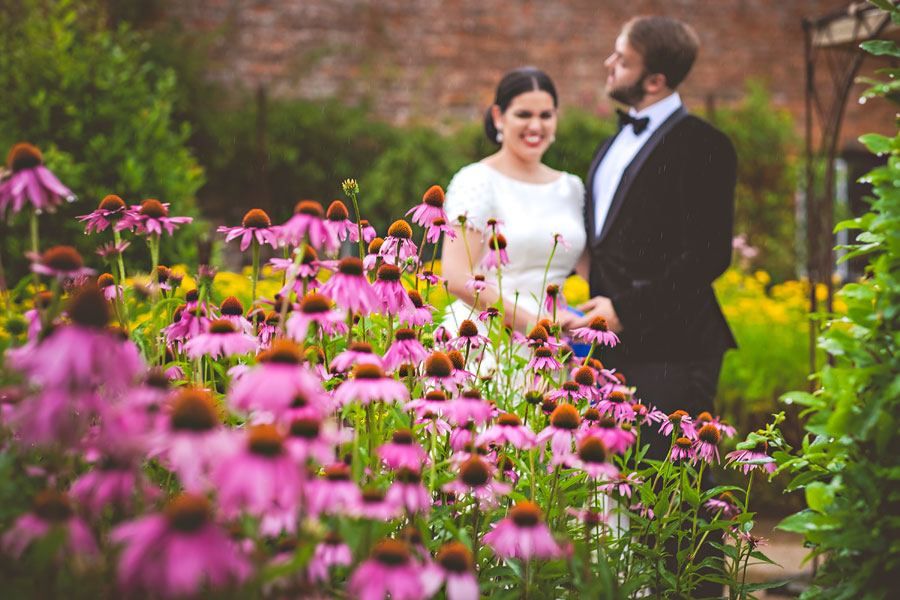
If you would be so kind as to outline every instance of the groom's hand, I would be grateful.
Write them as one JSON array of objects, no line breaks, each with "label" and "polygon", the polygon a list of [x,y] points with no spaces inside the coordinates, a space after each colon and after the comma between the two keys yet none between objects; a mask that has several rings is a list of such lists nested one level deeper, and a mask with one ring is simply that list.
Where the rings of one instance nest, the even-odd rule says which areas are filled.
[{"label": "groom's hand", "polygon": [[571,329],[588,326],[591,320],[598,316],[602,316],[606,319],[609,330],[617,334],[622,333],[623,327],[618,317],[611,301],[608,297],[600,296],[596,296],[576,308],[586,314],[575,323],[571,325]]}]

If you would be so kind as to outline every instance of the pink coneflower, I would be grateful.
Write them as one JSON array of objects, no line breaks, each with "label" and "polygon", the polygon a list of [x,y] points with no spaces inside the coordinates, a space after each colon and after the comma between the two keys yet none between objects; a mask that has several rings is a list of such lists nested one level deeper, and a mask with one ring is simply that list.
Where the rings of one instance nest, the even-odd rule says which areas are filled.
[{"label": "pink coneflower", "polygon": [[102,386],[109,392],[122,390],[131,384],[144,367],[136,346],[131,342],[123,339],[116,333],[106,329],[110,314],[110,307],[101,290],[92,284],[87,284],[75,292],[67,303],[66,312],[72,324],[58,326],[36,348],[22,347],[16,354],[8,353],[9,364],[28,374],[33,381],[49,389],[81,390],[94,389]]},{"label": "pink coneflower", "polygon": [[440,390],[433,390],[428,392],[421,398],[417,398],[410,401],[405,405],[405,410],[415,410],[418,415],[422,416],[429,413],[437,415],[443,414],[447,404],[447,394]]},{"label": "pink coneflower", "polygon": [[442,218],[436,218],[426,229],[425,240],[430,243],[437,244],[443,234],[449,240],[456,239],[456,234],[454,230],[447,225],[446,219]]},{"label": "pink coneflower", "polygon": [[483,322],[495,319],[499,317],[501,313],[496,307],[488,307],[483,311],[479,314],[478,319]]},{"label": "pink coneflower", "polygon": [[373,364],[360,364],[355,368],[353,378],[345,381],[335,390],[333,398],[335,403],[342,407],[359,400],[363,406],[378,400],[386,402],[396,401],[402,404],[409,399],[409,394],[404,384],[395,379],[387,377],[380,366]]},{"label": "pink coneflower", "polygon": [[399,324],[413,327],[420,326],[433,323],[434,306],[425,303],[421,295],[417,290],[408,290],[407,294],[412,304],[412,307],[399,315]]},{"label": "pink coneflower", "polygon": [[[334,450],[336,443],[341,441],[341,436],[332,427],[328,427],[319,416],[308,411],[298,410],[295,413],[292,409],[288,435],[284,442],[285,447],[297,464],[304,464],[310,459],[320,464],[326,464],[334,459]],[[350,431],[344,430],[348,435],[352,435]]]},{"label": "pink coneflower", "polygon": [[563,310],[566,310],[567,304],[565,297],[561,292],[559,285],[553,284],[547,286],[544,309],[550,314],[558,313]]},{"label": "pink coneflower", "polygon": [[374,546],[371,558],[363,562],[352,575],[347,588],[350,594],[362,600],[379,600],[388,596],[393,600],[419,600],[426,597],[417,567],[411,558],[408,544],[399,540],[385,539],[380,541]]},{"label": "pink coneflower", "polygon": [[445,544],[440,548],[434,562],[430,562],[423,567],[421,575],[427,598],[435,595],[446,581],[446,595],[448,600],[478,600],[480,594],[478,582],[474,574],[474,563],[472,554],[466,546],[460,542],[453,541]]},{"label": "pink coneflower", "polygon": [[561,368],[562,364],[553,357],[553,352],[548,346],[539,346],[534,349],[533,356],[526,366],[527,369],[533,369],[536,371],[555,371]]},{"label": "pink coneflower", "polygon": [[221,356],[226,357],[245,354],[257,350],[257,340],[252,336],[237,330],[232,322],[226,319],[217,319],[210,323],[208,332],[199,334],[186,342],[184,348],[188,356],[195,359],[208,354],[213,360]]},{"label": "pink coneflower", "polygon": [[687,460],[694,462],[697,456],[694,441],[686,437],[678,437],[674,442],[672,448],[670,458],[671,462],[677,462],[681,460]]},{"label": "pink coneflower", "polygon": [[475,445],[490,444],[502,445],[508,443],[519,449],[530,449],[536,446],[536,436],[532,430],[522,425],[521,421],[517,415],[510,413],[504,413],[497,418],[496,424],[489,427],[476,438]]},{"label": "pink coneflower", "polygon": [[119,196],[113,195],[107,195],[100,203],[97,209],[89,214],[76,217],[80,221],[86,222],[85,229],[85,233],[100,232],[121,219],[127,209],[125,202]]},{"label": "pink coneflower", "polygon": [[13,146],[7,156],[7,165],[12,174],[10,178],[0,184],[0,217],[6,218],[7,207],[12,206],[12,216],[21,211],[27,199],[31,202],[37,215],[45,211],[53,212],[63,198],[68,202],[76,201],[76,196],[55,177],[52,172],[43,165],[43,156],[37,148],[27,143],[18,143]]},{"label": "pink coneflower", "polygon": [[351,510],[361,502],[361,493],[356,483],[352,481],[349,466],[343,463],[336,463],[325,468],[322,477],[308,481],[304,489],[307,512],[313,519],[322,513],[333,514],[342,514]]},{"label": "pink coneflower", "polygon": [[607,322],[605,318],[599,316],[592,319],[587,327],[578,328],[572,331],[573,337],[582,339],[588,342],[613,347],[619,343],[619,339],[615,333],[609,331]]},{"label": "pink coneflower", "polygon": [[376,488],[369,488],[362,491],[359,504],[349,508],[349,515],[356,518],[360,518],[378,521],[391,521],[400,517],[403,512],[403,508],[402,504],[394,502],[386,498],[383,492]]},{"label": "pink coneflower", "polygon": [[375,229],[368,220],[362,219],[358,222],[362,230],[363,241],[367,244],[371,243],[377,236],[377,233]]},{"label": "pink coneflower", "polygon": [[662,412],[652,407],[640,403],[632,404],[632,408],[635,418],[635,422],[637,425],[641,425],[645,423],[661,423],[667,419],[667,416]]},{"label": "pink coneflower", "polygon": [[115,280],[112,274],[104,273],[99,276],[96,281],[97,285],[102,291],[104,298],[108,301],[112,301],[120,297],[122,293],[123,287],[115,284]]},{"label": "pink coneflower", "polygon": [[203,496],[184,494],[171,501],[161,514],[153,514],[117,526],[109,536],[113,542],[124,546],[118,562],[118,582],[125,592],[130,593],[140,590],[168,597],[193,596],[206,586],[217,588],[241,582],[249,576],[251,569],[249,562],[237,552],[236,547],[222,530],[213,523],[209,501]]},{"label": "pink coneflower", "polygon": [[579,443],[577,453],[566,462],[570,465],[583,470],[593,479],[599,479],[603,478],[610,479],[615,478],[618,474],[618,470],[608,462],[609,451],[605,443],[598,437],[586,436]]},{"label": "pink coneflower", "polygon": [[549,439],[552,456],[551,455],[551,464],[556,465],[565,463],[572,454],[572,446],[575,432],[579,427],[581,419],[576,408],[571,404],[564,403],[557,406],[550,415],[550,424],[537,435],[537,442],[543,448]]},{"label": "pink coneflower", "polygon": [[331,276],[320,289],[321,293],[331,298],[343,309],[366,314],[381,310],[382,300],[374,290],[364,275],[361,261],[357,258],[347,257],[339,262],[338,272]]},{"label": "pink coneflower", "polygon": [[477,499],[482,510],[489,510],[495,508],[498,504],[498,495],[508,494],[512,489],[510,485],[492,478],[496,468],[474,454],[460,465],[457,478],[441,487],[444,492],[454,492],[457,496],[471,494]]},{"label": "pink coneflower", "polygon": [[610,482],[603,484],[598,487],[599,491],[618,495],[623,498],[631,498],[633,489],[643,483],[639,475],[635,472],[631,472],[626,475],[622,473],[618,473]]},{"label": "pink coneflower", "polygon": [[252,333],[253,327],[247,318],[244,317],[244,308],[242,303],[234,296],[230,296],[224,299],[219,308],[221,318],[230,321],[234,327],[236,331],[240,331],[246,333]]},{"label": "pink coneflower", "polygon": [[429,357],[430,353],[425,348],[416,338],[416,333],[413,329],[407,328],[400,328],[395,333],[395,340],[384,354],[384,364],[385,368],[392,371],[398,368],[402,363],[408,363],[417,366]]},{"label": "pink coneflower", "polygon": [[458,333],[458,336],[450,341],[449,346],[455,349],[475,349],[490,343],[489,339],[479,333],[478,327],[472,320],[466,319],[461,322]]},{"label": "pink coneflower", "polygon": [[141,473],[139,463],[132,460],[118,460],[112,456],[104,456],[97,466],[77,478],[70,487],[70,495],[93,515],[100,516],[107,506],[129,509],[133,506],[135,495],[154,489]]},{"label": "pink coneflower", "polygon": [[203,307],[199,306],[182,305],[175,310],[172,323],[161,329],[161,332],[165,335],[168,342],[183,342],[193,338],[207,331],[211,322],[207,315],[206,311]]},{"label": "pink coneflower", "polygon": [[[733,465],[737,469],[741,469],[745,475],[754,468],[758,468],[771,474],[775,472],[776,468],[776,462],[767,454],[767,442],[764,440],[759,440],[753,448],[736,450],[725,455],[729,465]],[[767,461],[765,462],[749,462],[747,461]]]},{"label": "pink coneflower", "polygon": [[273,344],[271,349],[259,356],[260,363],[242,375],[232,387],[228,396],[229,403],[237,409],[247,412],[254,411],[272,413],[278,416],[291,407],[298,396],[304,398],[304,403],[313,407],[322,414],[330,408],[330,402],[321,389],[321,385],[315,376],[302,366],[303,362],[299,349],[293,342],[286,340],[278,340]]},{"label": "pink coneflower", "polygon": [[430,286],[438,286],[442,284],[446,280],[438,275],[437,275],[432,271],[427,269],[420,272],[416,275],[417,279],[425,282]]},{"label": "pink coneflower", "polygon": [[697,430],[693,427],[691,417],[684,410],[677,410],[669,415],[665,421],[660,425],[659,433],[666,436],[671,435],[676,426],[680,428],[682,434],[692,440],[697,439]]},{"label": "pink coneflower", "polygon": [[414,425],[422,425],[421,431],[425,436],[433,434],[442,437],[452,430],[451,425],[438,414],[426,411],[414,421]]},{"label": "pink coneflower", "polygon": [[[316,250],[311,245],[306,245],[301,249],[296,247],[291,253],[293,258],[271,258],[269,262],[273,273],[285,271],[286,280],[296,279],[292,288],[298,295],[302,295],[304,282],[307,290],[313,289],[319,282],[313,279],[318,273],[322,264],[319,260]],[[301,252],[300,261],[295,264],[295,260]],[[286,290],[282,289],[280,293],[285,294]]]},{"label": "pink coneflower", "polygon": [[218,227],[217,232],[227,234],[225,239],[226,243],[240,237],[240,250],[245,252],[254,239],[260,245],[269,244],[273,249],[278,247],[276,232],[267,213],[260,209],[250,209],[243,218],[241,227],[230,227],[222,226]]},{"label": "pink coneflower", "polygon": [[366,342],[353,342],[347,349],[336,355],[330,364],[331,370],[337,372],[346,372],[353,366],[357,364],[373,364],[384,367],[381,357],[374,353],[372,346]]},{"label": "pink coneflower", "polygon": [[401,219],[394,222],[388,230],[388,234],[385,239],[379,250],[379,255],[386,264],[395,264],[404,263],[409,259],[417,259],[417,249],[415,244],[412,240],[412,230],[409,224],[405,221]]},{"label": "pink coneflower", "polygon": [[480,266],[483,270],[498,268],[498,252],[499,254],[499,263],[504,266],[509,264],[509,258],[506,249],[507,243],[506,239],[503,235],[498,233],[490,237],[488,241],[488,249],[481,261]]},{"label": "pink coneflower", "polygon": [[599,393],[596,387],[596,380],[595,371],[589,366],[583,366],[575,370],[573,377],[573,381],[579,385],[579,389],[584,398],[591,400],[597,397]]},{"label": "pink coneflower", "polygon": [[490,422],[494,414],[494,406],[483,399],[480,393],[477,389],[474,388],[463,391],[459,398],[447,402],[444,412],[449,422],[459,425],[473,422],[480,426]]},{"label": "pink coneflower", "polygon": [[315,548],[307,569],[308,574],[311,580],[321,582],[329,581],[329,569],[335,566],[349,566],[352,562],[352,554],[350,549],[337,532],[329,532],[322,541]]},{"label": "pink coneflower", "polygon": [[509,517],[503,519],[495,525],[494,529],[484,535],[484,542],[490,546],[498,556],[505,558],[518,558],[526,561],[535,558],[551,558],[559,556],[563,553],[555,541],[549,528],[541,519],[542,514],[538,506],[529,501],[520,501],[509,512]]},{"label": "pink coneflower", "polygon": [[424,449],[415,442],[412,432],[407,429],[399,429],[392,434],[392,441],[377,448],[377,452],[381,459],[387,467],[396,470],[403,468],[412,469],[420,469],[429,463],[428,455]]},{"label": "pink coneflower", "polygon": [[428,381],[435,385],[438,385],[451,392],[455,392],[457,388],[457,381],[454,377],[454,367],[453,363],[446,353],[435,351],[425,360],[425,372],[424,374]]},{"label": "pink coneflower", "polygon": [[726,491],[711,499],[704,503],[704,507],[710,512],[714,514],[719,513],[723,519],[728,520],[739,514],[741,510],[736,500],[731,493]]},{"label": "pink coneflower", "polygon": [[325,213],[320,203],[310,200],[304,200],[297,203],[294,209],[294,215],[283,225],[276,228],[279,241],[283,244],[298,246],[306,239],[316,248],[324,248],[329,252],[333,252],[340,248],[340,241],[324,220]]},{"label": "pink coneflower", "polygon": [[580,401],[588,398],[585,394],[580,384],[574,381],[565,381],[559,389],[550,391],[547,395],[548,398],[558,403],[562,402],[576,404]]},{"label": "pink coneflower", "polygon": [[0,539],[0,546],[12,557],[18,559],[33,540],[44,538],[52,532],[63,530],[70,556],[78,557],[85,555],[92,557],[97,554],[97,546],[89,529],[85,522],[74,514],[68,498],[63,494],[54,490],[46,490],[36,496],[32,511],[18,518],[12,526]]},{"label": "pink coneflower", "polygon": [[111,264],[115,262],[118,256],[122,255],[126,249],[130,246],[130,242],[126,241],[121,241],[118,243],[112,242],[99,246],[95,252]]},{"label": "pink coneflower", "polygon": [[161,456],[163,465],[177,473],[183,487],[189,491],[199,491],[209,487],[207,473],[210,468],[221,456],[232,448],[232,442],[223,428],[212,396],[204,390],[186,387],[181,388],[171,403],[167,421],[162,423],[163,427],[151,438],[149,456]]},{"label": "pink coneflower", "polygon": [[443,209],[444,201],[444,192],[440,186],[434,185],[426,191],[422,199],[422,203],[409,210],[406,215],[412,214],[412,222],[421,226],[426,227],[432,223],[434,219],[441,218],[447,221],[447,215]]},{"label": "pink coneflower", "polygon": [[431,497],[429,492],[422,483],[420,466],[413,468],[402,468],[396,473],[395,480],[386,494],[386,500],[395,505],[403,506],[409,514],[419,513],[426,514],[431,510]]},{"label": "pink coneflower", "polygon": [[254,516],[262,516],[269,510],[289,510],[298,506],[301,492],[301,471],[285,449],[282,436],[273,425],[256,425],[248,429],[246,443],[241,445],[238,451],[222,458],[210,475],[210,479],[216,486],[218,501],[226,516],[237,516],[243,511]]},{"label": "pink coneflower", "polygon": [[450,434],[449,439],[450,447],[455,451],[460,453],[472,444],[474,439],[473,431],[474,427],[474,423],[467,423],[453,429]]},{"label": "pink coneflower", "polygon": [[122,218],[114,227],[116,231],[126,229],[141,234],[152,234],[161,235],[164,229],[170,237],[179,224],[192,223],[193,217],[168,217],[169,203],[163,203],[155,199],[146,199],[139,205],[133,205],[130,211],[126,211]]},{"label": "pink coneflower", "polygon": [[359,242],[359,230],[356,223],[349,220],[349,214],[346,207],[343,202],[339,200],[335,200],[330,205],[326,213],[326,224],[337,238],[342,241],[347,240],[351,242]]},{"label": "pink coneflower", "polygon": [[376,237],[368,243],[367,254],[363,260],[363,269],[368,272],[374,270],[381,262],[380,250],[384,242],[384,238]]},{"label": "pink coneflower", "polygon": [[733,437],[736,433],[736,429],[732,426],[726,423],[717,417],[715,418],[708,412],[704,411],[699,414],[694,422],[694,426],[698,430],[707,424],[711,424],[717,428],[722,436],[728,438]]},{"label": "pink coneflower", "polygon": [[698,449],[697,453],[700,460],[704,460],[709,463],[712,463],[714,457],[716,462],[720,461],[719,453],[717,446],[721,438],[718,428],[711,424],[707,424],[700,428],[697,434],[697,443]]},{"label": "pink coneflower", "polygon": [[299,310],[292,311],[286,325],[288,335],[293,339],[301,342],[305,340],[311,324],[315,324],[328,335],[332,335],[336,333],[346,333],[347,329],[342,312],[334,309],[332,301],[328,296],[320,293],[309,293],[301,299]]},{"label": "pink coneflower", "polygon": [[379,312],[393,316],[413,311],[414,306],[406,290],[401,283],[401,271],[397,266],[390,264],[385,264],[378,268],[376,281],[372,284],[372,288],[381,299],[381,306]]},{"label": "pink coneflower", "polygon": [[450,350],[446,355],[450,360],[453,366],[451,377],[456,384],[463,385],[476,379],[476,375],[465,368],[466,364],[466,359],[460,351],[456,350]]},{"label": "pink coneflower", "polygon": [[606,413],[611,415],[618,420],[622,420],[633,421],[635,417],[633,407],[629,402],[625,394],[621,392],[616,391],[611,393],[597,404],[597,409],[602,413]]},{"label": "pink coneflower", "polygon": [[[635,442],[636,437],[634,433],[630,430],[630,426],[626,423],[620,425],[610,416],[602,417],[596,409],[588,409],[585,414],[587,421],[589,415],[593,417],[592,413],[596,411],[598,418],[595,424],[583,430],[582,438],[585,436],[591,436],[600,438],[612,452],[619,454],[624,454],[625,450]],[[629,430],[624,428],[629,426]]]},{"label": "pink coneflower", "polygon": [[32,253],[26,253],[32,261],[31,270],[40,274],[54,277],[61,282],[66,279],[77,279],[94,273],[94,269],[86,268],[80,254],[72,246],[54,246],[39,255]]}]

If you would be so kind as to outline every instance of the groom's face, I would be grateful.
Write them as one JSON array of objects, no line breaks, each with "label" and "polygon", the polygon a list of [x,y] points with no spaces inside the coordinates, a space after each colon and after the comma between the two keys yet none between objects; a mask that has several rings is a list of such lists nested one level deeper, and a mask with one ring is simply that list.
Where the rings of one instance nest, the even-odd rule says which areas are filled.
[{"label": "groom's face", "polygon": [[608,57],[604,63],[608,70],[607,87],[607,94],[615,100],[629,106],[638,105],[644,98],[646,94],[644,83],[649,74],[645,70],[642,56],[629,45],[627,37],[624,33],[617,38],[614,52]]}]

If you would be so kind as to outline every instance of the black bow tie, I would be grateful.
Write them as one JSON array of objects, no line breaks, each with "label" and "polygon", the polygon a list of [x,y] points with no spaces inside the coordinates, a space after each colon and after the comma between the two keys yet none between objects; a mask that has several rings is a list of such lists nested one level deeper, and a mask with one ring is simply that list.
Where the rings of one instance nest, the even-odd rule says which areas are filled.
[{"label": "black bow tie", "polygon": [[650,117],[636,118],[625,112],[620,109],[616,109],[618,117],[618,125],[620,129],[628,124],[632,125],[633,130],[636,135],[640,135],[647,127],[649,123]]}]

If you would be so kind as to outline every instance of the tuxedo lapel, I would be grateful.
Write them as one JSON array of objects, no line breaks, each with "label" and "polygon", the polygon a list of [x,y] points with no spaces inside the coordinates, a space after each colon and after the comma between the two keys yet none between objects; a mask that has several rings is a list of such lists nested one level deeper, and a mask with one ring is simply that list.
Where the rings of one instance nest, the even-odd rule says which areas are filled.
[{"label": "tuxedo lapel", "polygon": [[590,245],[595,236],[596,229],[595,224],[595,205],[596,201],[594,197],[594,181],[599,164],[605,156],[613,142],[619,133],[609,137],[599,146],[589,169],[585,187],[585,221],[589,244]]},{"label": "tuxedo lapel", "polygon": [[[666,135],[678,122],[689,114],[682,105],[657,129],[653,133],[625,170],[611,202],[605,222],[599,235],[594,239],[593,244],[597,245],[601,243],[610,230],[611,226],[622,206],[632,184],[646,161]],[[591,168],[596,169],[599,164],[599,159]],[[594,227],[593,218],[590,225]]]}]

